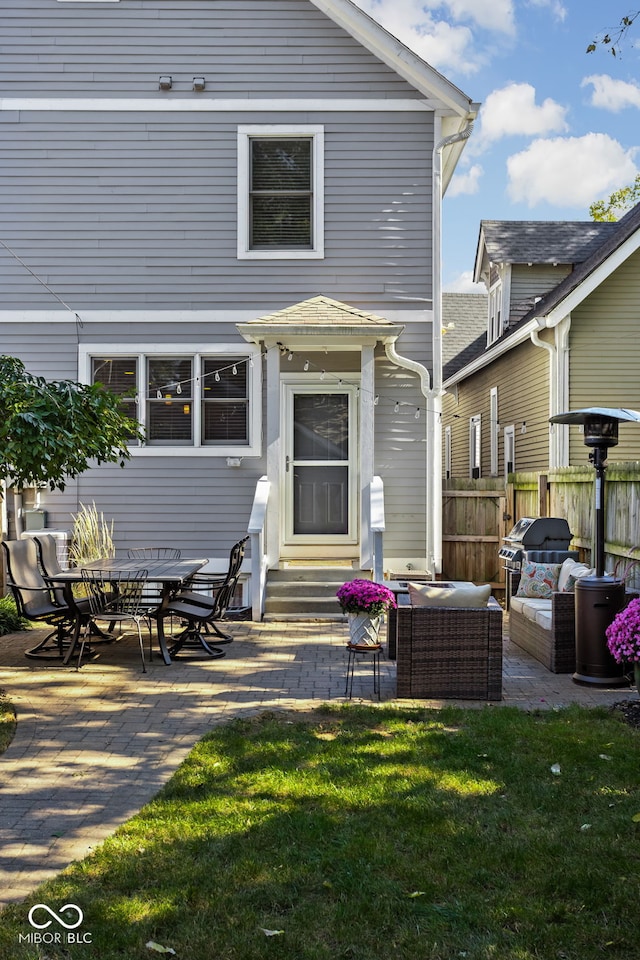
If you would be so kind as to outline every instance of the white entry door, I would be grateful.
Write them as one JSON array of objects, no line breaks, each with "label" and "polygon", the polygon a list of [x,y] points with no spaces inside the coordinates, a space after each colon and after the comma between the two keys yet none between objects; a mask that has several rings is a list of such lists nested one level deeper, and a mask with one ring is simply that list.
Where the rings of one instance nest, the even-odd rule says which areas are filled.
[{"label": "white entry door", "polygon": [[355,386],[318,383],[284,384],[285,402],[283,484],[283,556],[342,556],[354,551],[349,546],[357,543],[358,518],[357,513],[357,407]]}]

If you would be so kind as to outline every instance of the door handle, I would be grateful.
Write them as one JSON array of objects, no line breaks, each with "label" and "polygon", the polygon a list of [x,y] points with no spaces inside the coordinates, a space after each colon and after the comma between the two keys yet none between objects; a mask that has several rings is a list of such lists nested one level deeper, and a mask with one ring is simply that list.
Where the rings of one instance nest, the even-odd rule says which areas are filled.
[{"label": "door handle", "polygon": [[285,468],[286,472],[289,472],[290,462],[290,457],[287,455],[285,458]]}]

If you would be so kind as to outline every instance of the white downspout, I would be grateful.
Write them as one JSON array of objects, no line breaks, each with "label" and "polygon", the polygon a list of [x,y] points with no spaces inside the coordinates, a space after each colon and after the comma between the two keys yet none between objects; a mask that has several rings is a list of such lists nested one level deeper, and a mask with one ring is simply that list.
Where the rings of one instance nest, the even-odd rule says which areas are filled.
[{"label": "white downspout", "polygon": [[[568,409],[568,340],[571,321],[570,317],[566,317],[552,328],[546,327],[544,320],[529,336],[534,346],[547,350],[549,356],[549,418]],[[568,465],[568,425],[550,424],[549,447],[549,468],[556,468]],[[540,339],[541,329],[554,329],[554,341],[550,342]]]},{"label": "white downspout", "polygon": [[427,564],[434,576],[442,571],[442,446],[441,431],[442,409],[442,203],[443,196],[442,177],[442,152],[445,147],[469,138],[473,130],[473,121],[469,121],[464,129],[455,134],[443,138],[434,146],[432,162],[433,176],[432,288],[433,304],[432,353],[433,385],[427,408],[427,471],[426,475],[427,517]]}]

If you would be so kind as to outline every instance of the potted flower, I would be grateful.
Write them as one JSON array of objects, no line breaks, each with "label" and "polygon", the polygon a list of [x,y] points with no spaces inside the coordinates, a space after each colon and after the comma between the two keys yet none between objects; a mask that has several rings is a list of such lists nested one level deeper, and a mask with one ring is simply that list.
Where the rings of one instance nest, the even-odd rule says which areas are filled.
[{"label": "potted flower", "polygon": [[632,599],[625,608],[618,612],[611,624],[606,629],[607,644],[610,652],[617,663],[632,663],[634,667],[634,677],[637,690],[640,694],[640,599]]},{"label": "potted flower", "polygon": [[350,644],[356,646],[377,644],[382,615],[390,608],[397,605],[393,592],[384,585],[369,580],[355,579],[345,582],[338,590],[336,595],[341,608],[349,616]]}]

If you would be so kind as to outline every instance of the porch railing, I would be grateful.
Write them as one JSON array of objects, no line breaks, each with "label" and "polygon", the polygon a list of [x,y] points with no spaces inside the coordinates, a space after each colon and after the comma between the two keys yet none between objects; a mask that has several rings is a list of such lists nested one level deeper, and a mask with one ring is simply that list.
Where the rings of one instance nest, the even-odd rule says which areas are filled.
[{"label": "porch railing", "polygon": [[268,558],[265,553],[265,539],[266,513],[270,486],[270,482],[266,476],[262,476],[257,483],[247,531],[251,539],[251,598],[252,620],[261,621],[264,608],[264,603],[268,564]]},{"label": "porch railing", "polygon": [[384,577],[384,561],[383,544],[385,525],[384,486],[381,477],[373,476],[370,486],[370,533],[373,561],[373,579],[378,582],[382,582]]}]

